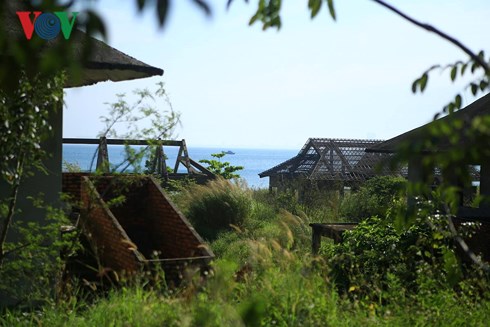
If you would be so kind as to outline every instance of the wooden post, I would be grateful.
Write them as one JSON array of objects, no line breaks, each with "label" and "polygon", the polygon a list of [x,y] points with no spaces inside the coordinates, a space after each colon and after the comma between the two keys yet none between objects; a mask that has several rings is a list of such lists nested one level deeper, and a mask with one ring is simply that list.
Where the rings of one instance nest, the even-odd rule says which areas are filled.
[{"label": "wooden post", "polygon": [[174,169],[174,173],[177,173],[178,171],[179,166],[181,161],[183,151],[183,147],[184,147],[183,143],[181,143],[179,149],[179,151],[177,156],[175,165]]},{"label": "wooden post", "polygon": [[154,161],[153,168],[154,166],[154,172],[155,172],[166,181],[168,181],[168,175],[164,152],[163,147],[163,145],[157,145]]},{"label": "wooden post", "polygon": [[105,173],[109,173],[109,159],[108,152],[107,141],[106,137],[100,137],[98,149],[98,153],[96,169],[97,171]]},{"label": "wooden post", "polygon": [[177,158],[175,166],[174,173],[177,173],[180,162],[181,163],[185,166],[188,172],[188,174],[193,174],[198,172],[191,166],[191,165],[188,152],[184,138],[181,142],[181,144]]}]

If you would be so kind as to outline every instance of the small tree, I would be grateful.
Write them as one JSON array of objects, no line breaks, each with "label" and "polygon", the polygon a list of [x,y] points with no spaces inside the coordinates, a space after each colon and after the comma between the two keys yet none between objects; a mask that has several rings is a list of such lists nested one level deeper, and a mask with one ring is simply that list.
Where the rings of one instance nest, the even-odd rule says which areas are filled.
[{"label": "small tree", "polygon": [[208,160],[206,159],[201,160],[198,162],[204,163],[209,166],[205,167],[215,174],[227,179],[241,178],[239,174],[235,174],[236,171],[242,170],[245,168],[242,166],[233,166],[228,162],[221,162],[221,158],[223,158],[227,153],[223,151],[220,153],[215,153],[210,155],[215,159]]}]

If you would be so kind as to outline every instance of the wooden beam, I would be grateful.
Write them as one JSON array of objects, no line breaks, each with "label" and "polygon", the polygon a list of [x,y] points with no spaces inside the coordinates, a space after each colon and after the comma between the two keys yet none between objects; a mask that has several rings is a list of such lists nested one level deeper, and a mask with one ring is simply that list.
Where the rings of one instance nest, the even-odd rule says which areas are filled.
[{"label": "wooden beam", "polygon": [[[107,139],[107,144],[110,145],[152,145],[156,143],[166,146],[181,146],[183,141],[173,140],[141,140],[119,139]],[[99,144],[100,140],[99,139],[83,138],[63,138],[63,144]]]},{"label": "wooden beam", "polygon": [[97,151],[98,152],[97,159],[96,170],[100,172],[107,173],[109,173],[109,158],[107,145],[107,141],[106,137],[100,137],[99,141],[99,145]]}]

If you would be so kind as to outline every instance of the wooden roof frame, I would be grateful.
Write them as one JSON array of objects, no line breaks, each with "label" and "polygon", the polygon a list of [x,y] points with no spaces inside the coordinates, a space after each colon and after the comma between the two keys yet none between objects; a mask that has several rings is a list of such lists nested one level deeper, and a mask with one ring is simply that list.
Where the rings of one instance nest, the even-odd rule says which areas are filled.
[{"label": "wooden roof frame", "polygon": [[259,174],[261,178],[279,175],[302,176],[309,180],[352,181],[363,181],[380,173],[389,173],[386,167],[381,167],[381,163],[391,155],[386,154],[370,153],[365,153],[365,149],[380,144],[383,140],[356,139],[309,138],[305,144],[296,156]]}]

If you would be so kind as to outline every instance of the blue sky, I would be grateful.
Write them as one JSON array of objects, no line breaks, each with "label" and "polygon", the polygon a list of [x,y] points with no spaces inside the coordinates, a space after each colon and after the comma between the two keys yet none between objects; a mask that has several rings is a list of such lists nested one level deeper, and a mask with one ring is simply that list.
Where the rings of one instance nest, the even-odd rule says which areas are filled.
[{"label": "blue sky", "polygon": [[[134,1],[102,0],[91,5],[103,15],[108,26],[110,45],[142,61],[165,70],[163,78],[174,108],[181,113],[182,125],[177,131],[176,138],[186,138],[188,146],[200,146],[299,149],[309,137],[388,139],[427,122],[466,84],[462,81],[453,85],[449,80],[449,71],[432,74],[426,93],[413,95],[410,84],[426,69],[436,63],[446,64],[466,57],[460,50],[443,40],[408,23],[369,0],[335,1],[338,18],[334,23],[325,7],[313,21],[309,17],[306,1],[283,0],[283,26],[281,30],[262,31],[260,25],[248,26],[248,21],[254,12],[256,1],[251,0],[249,5],[237,0],[228,12],[224,9],[226,1],[211,1],[214,11],[210,20],[187,0],[174,0],[166,27],[158,29],[154,12],[136,15]],[[490,27],[490,2],[483,0],[437,1],[433,0],[393,1],[392,4],[421,21],[428,22],[461,40],[475,51],[486,48]],[[105,103],[114,101],[117,93],[128,93],[137,88],[152,87],[161,77],[116,83],[108,82],[88,87],[67,90],[65,100],[64,137],[94,137],[103,128],[98,117],[108,112]],[[467,91],[462,93],[465,105],[474,100]]]}]

